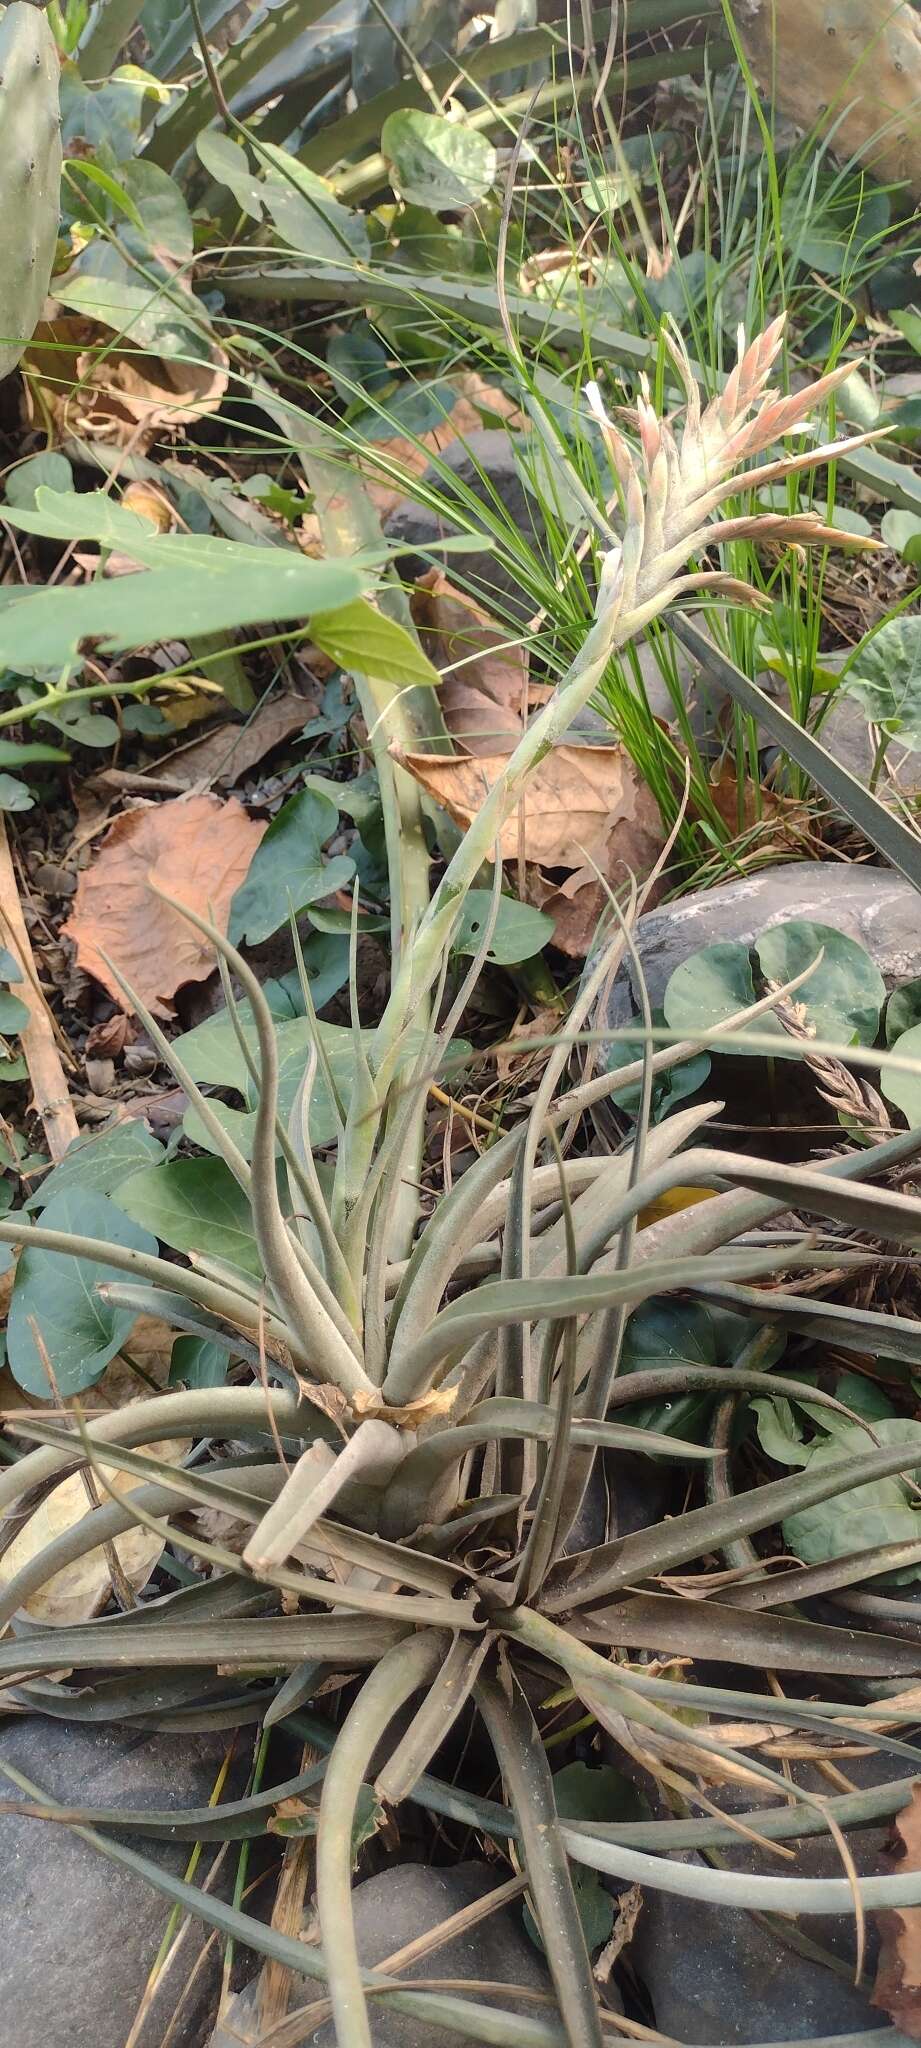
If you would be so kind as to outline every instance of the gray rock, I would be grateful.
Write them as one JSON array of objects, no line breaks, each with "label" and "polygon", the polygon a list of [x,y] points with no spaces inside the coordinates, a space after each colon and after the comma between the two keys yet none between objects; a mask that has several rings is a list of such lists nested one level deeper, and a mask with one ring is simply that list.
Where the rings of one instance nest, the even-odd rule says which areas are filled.
[{"label": "gray rock", "polygon": [[[476,430],[449,445],[439,458],[439,468],[428,467],[422,483],[449,498],[450,482],[442,473],[441,464],[485,506],[500,500],[508,517],[538,554],[541,550],[541,533],[535,519],[535,502],[525,488],[516,463],[510,436],[499,429]],[[456,558],[445,554],[442,565],[449,575],[455,572],[488,609],[522,621],[534,613],[537,604],[513,569],[498,558],[495,546],[485,535],[483,549]],[[409,559],[400,559],[400,572],[407,581],[426,572],[431,563],[414,551],[435,546],[439,539],[459,530],[455,521],[408,499],[389,516],[385,528],[388,539],[398,543]]]},{"label": "gray rock", "polygon": [[[108,1860],[63,1825],[0,1812],[0,2005],[3,2041],[10,2048],[124,2048],[169,1918],[171,1905],[136,1876]],[[182,1808],[207,1804],[226,1749],[222,1738],[186,1735],[182,1739],[128,1730],[69,1725],[55,1719],[29,1716],[0,1729],[0,1759],[16,1767],[47,1794],[67,1805]],[[159,2048],[208,1933],[193,1920],[149,2014],[137,2048]],[[181,2007],[170,2048],[202,2048],[214,2014],[221,1959],[215,1943]],[[137,1839],[133,1846],[178,1876],[184,1874],[190,1846]],[[17,1799],[26,1796],[0,1773],[0,1797]],[[197,1879],[201,1883],[213,1851],[207,1850]]]},{"label": "gray rock", "polygon": [[661,1518],[668,1498],[670,1482],[667,1471],[649,1460],[624,1451],[608,1451],[595,1458],[590,1481],[577,1516],[566,1538],[563,1550],[570,1555],[596,1547],[650,1526]]},{"label": "gray rock", "polygon": [[[497,1886],[503,1879],[484,1865],[464,1862],[453,1869],[404,1864],[392,1867],[358,1885],[352,1897],[361,1962],[371,1968]],[[429,1979],[452,1978],[513,1983],[546,1993],[552,1986],[544,1960],[523,1930],[520,1903],[496,1911],[401,1974],[421,1984]],[[382,2002],[374,2006],[374,2048],[455,2048],[457,2035],[391,2010]],[[234,2000],[213,2035],[211,2048],[248,2048],[259,2041],[257,1988],[253,1984]],[[337,2048],[331,2022],[308,2037],[313,2048]],[[531,2002],[511,2001],[503,2009],[533,2017],[537,2009]]]},{"label": "gray rock", "polygon": [[[832,862],[787,863],[705,892],[689,894],[638,919],[636,939],[652,1006],[660,1005],[671,973],[688,956],[707,944],[732,939],[749,946],[763,930],[797,918],[826,924],[860,942],[872,956],[888,987],[921,974],[921,921],[918,896],[910,883],[892,870],[872,865],[850,864],[845,868]],[[630,971],[626,966],[612,990],[606,1021],[608,1028],[620,1029],[640,1007]]]},{"label": "gray rock", "polygon": [[[853,1915],[807,1917],[791,1928],[789,1941],[749,1911],[707,1905],[647,1888],[629,1959],[651,1995],[657,2028],[688,2043],[723,2044],[801,2040],[878,2028],[881,2014],[869,2004],[879,1943],[872,1915],[868,1919],[868,1948],[861,1987],[854,1986],[856,1952]],[[843,1868],[831,1839],[815,1837],[796,1843],[797,1866],[783,1865],[785,1875],[841,1877]],[[879,1828],[850,1834],[849,1841],[860,1874],[878,1873],[887,1830]],[[778,1860],[742,1842],[719,1853],[732,1870],[779,1874]],[[721,1791],[713,1795],[726,1810],[746,1811],[762,1803],[753,1787],[741,1795]],[[855,1783],[864,1782],[848,1761],[844,1768]],[[879,1775],[874,1758],[866,1782],[877,1782]],[[892,1759],[885,1759],[883,1776],[892,1776]],[[673,1860],[693,1864],[699,1859],[686,1854]],[[812,1773],[813,1788],[828,1790]],[[812,1947],[812,1954],[802,1953],[797,1941]]]}]

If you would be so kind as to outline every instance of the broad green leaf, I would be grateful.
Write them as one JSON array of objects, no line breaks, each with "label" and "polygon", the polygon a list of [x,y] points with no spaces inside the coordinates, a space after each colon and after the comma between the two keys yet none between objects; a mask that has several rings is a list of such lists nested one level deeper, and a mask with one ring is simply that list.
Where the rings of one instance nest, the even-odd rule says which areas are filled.
[{"label": "broad green leaf", "polygon": [[885,1063],[880,1069],[879,1086],[886,1099],[903,1112],[910,1127],[921,1125],[921,1021],[891,1041],[889,1049],[901,1058],[910,1058],[918,1061],[918,1073],[903,1072]]},{"label": "broad green leaf", "polygon": [[264,209],[262,183],[252,172],[247,154],[240,144],[218,129],[208,127],[197,136],[195,145],[198,158],[213,180],[229,189],[240,210],[256,221],[262,220]]},{"label": "broad green leaf", "polygon": [[[725,1352],[717,1340],[721,1327],[719,1318],[702,1304],[660,1297],[639,1305],[631,1314],[623,1340],[620,1375],[691,1364],[713,1367],[726,1362]],[[630,1411],[629,1422],[637,1428],[650,1428],[683,1438],[694,1438],[701,1431],[715,1396],[691,1392],[665,1401],[644,1401]]]},{"label": "broad green leaf", "polygon": [[[554,920],[544,913],[509,896],[502,895],[499,899],[498,910],[487,957],[494,964],[511,965],[532,958],[553,938]],[[452,952],[470,957],[476,954],[490,918],[492,895],[491,890],[470,890],[464,901],[463,913],[452,944]]]},{"label": "broad green leaf", "polygon": [[5,480],[5,495],[7,504],[12,507],[29,509],[34,506],[37,490],[44,487],[56,493],[71,493],[73,488],[73,472],[71,464],[66,457],[54,451],[46,451],[19,464],[8,473]]},{"label": "broad green leaf", "polygon": [[9,1363],[18,1385],[39,1399],[51,1399],[53,1392],[29,1321],[33,1318],[52,1363],[58,1393],[63,1400],[95,1383],[127,1337],[135,1318],[133,1311],[116,1308],[100,1299],[96,1290],[101,1283],[119,1280],[124,1275],[105,1263],[105,1244],[112,1243],[155,1256],[157,1241],[120,1210],[108,1197],[76,1186],[57,1195],[44,1212],[43,1223],[48,1227],[100,1240],[100,1262],[29,1248],[23,1249],[17,1264],[7,1328]]},{"label": "broad green leaf", "polygon": [[163,356],[202,360],[205,347],[198,326],[207,322],[201,302],[185,298],[167,275],[152,268],[151,282],[142,282],[140,273],[108,243],[96,241],[66,276],[55,281],[55,297],[70,310],[94,320],[142,350],[153,350]]},{"label": "broad green leaf", "polygon": [[183,1336],[176,1339],[172,1347],[168,1377],[168,1385],[181,1385],[191,1390],[222,1386],[226,1379],[229,1360],[227,1350],[208,1340],[191,1336]]},{"label": "broad green leaf", "polygon": [[[663,1008],[667,1024],[682,1035],[690,1037],[723,1022],[755,1001],[755,992],[749,951],[744,945],[731,941],[719,941],[692,954],[673,971],[663,996]],[[758,1020],[754,1028],[759,1032],[769,1031],[783,1037],[781,1027],[768,1015]],[[726,1046],[726,1053],[739,1049]]]},{"label": "broad green leaf", "polygon": [[[784,1539],[792,1551],[806,1564],[849,1555],[894,1542],[921,1540],[921,1520],[908,1485],[910,1476],[917,1481],[921,1467],[921,1423],[901,1416],[877,1419],[872,1426],[881,1446],[918,1445],[918,1465],[912,1474],[889,1477],[863,1484],[786,1517],[782,1524]],[[801,1456],[794,1458],[796,1424],[788,1425],[779,1438],[773,1403],[758,1403],[760,1437],[769,1456],[778,1455],[772,1444],[788,1449],[784,1462],[798,1462],[811,1472],[840,1462],[843,1451],[863,1456],[870,1442],[863,1427],[835,1418],[834,1431],[803,1447]],[[904,1584],[921,1579],[921,1564],[879,1576],[877,1584]]]},{"label": "broad green leaf", "polygon": [[909,511],[893,509],[884,514],[880,528],[882,539],[910,565],[921,565],[921,518]]},{"label": "broad green leaf", "polygon": [[921,1023],[921,978],[915,978],[895,989],[889,999],[885,1014],[885,1037],[887,1046],[892,1048],[900,1037]]},{"label": "broad green leaf", "polygon": [[[711,1071],[711,1060],[708,1052],[701,1052],[653,1077],[651,1100],[652,1121],[657,1124],[685,1099],[703,1087]],[[612,1040],[604,1055],[605,1068],[609,1073],[632,1064],[643,1056],[644,1040],[640,1037],[635,1040],[621,1039]],[[643,1091],[638,1083],[614,1094],[611,1099],[618,1109],[632,1117],[637,1115]],[[663,1009],[656,1009],[651,1013],[654,1027],[663,1027],[667,1021]],[[640,1024],[639,1017],[631,1021]]]},{"label": "broad green leaf", "polygon": [[854,655],[851,666],[841,679],[840,688],[861,705],[867,719],[912,751],[921,750],[921,616],[904,614],[890,620]]},{"label": "broad green leaf", "polygon": [[354,862],[343,854],[325,862],[322,849],[337,827],[338,815],[334,805],[316,792],[305,790],[288,799],[268,829],[255,854],[246,879],[232,899],[228,934],[232,942],[261,943],[287,921],[291,910],[297,911],[345,886],[354,873]]},{"label": "broad green leaf", "polygon": [[757,939],[755,949],[765,981],[782,984],[793,979],[823,953],[820,964],[796,993],[796,1001],[804,1006],[808,1023],[814,1026],[817,1036],[834,1041],[872,1045],[878,1034],[880,1017],[886,994],[884,980],[866,950],[851,938],[829,926],[804,920],[792,920],[768,930]]},{"label": "broad green leaf", "polygon": [[381,392],[394,382],[394,371],[390,366],[386,352],[366,321],[355,323],[345,332],[332,337],[327,347],[327,365],[340,396],[348,404],[353,404],[358,397]]},{"label": "broad green leaf", "polygon": [[0,811],[9,812],[22,812],[34,808],[35,799],[28,786],[18,779],[6,773],[0,773]]},{"label": "broad green leaf", "polygon": [[310,630],[311,638],[327,656],[345,670],[370,675],[399,687],[422,685],[437,687],[440,681],[439,673],[422,651],[414,635],[363,599],[358,599],[328,614],[312,616]]},{"label": "broad green leaf", "polygon": [[[554,1803],[560,1819],[570,1822],[637,1822],[648,1817],[649,1809],[641,1794],[620,1771],[609,1765],[593,1768],[580,1762],[565,1765],[553,1778]],[[588,1866],[573,1862],[570,1871],[577,1904],[588,1949],[592,1953],[608,1940],[613,1926],[615,1900],[596,1873]],[[523,1916],[526,1930],[536,1946],[543,1948],[539,1931],[527,1904]]]},{"label": "broad green leaf", "polygon": [[85,178],[87,182],[101,190],[112,203],[118,213],[124,214],[136,229],[143,232],[143,223],[136,207],[122,184],[99,165],[85,158],[72,157],[65,160],[64,168],[65,174],[70,180]]},{"label": "broad green leaf", "polygon": [[31,742],[21,744],[0,739],[0,769],[17,768],[39,763],[67,761],[71,757],[66,749],[39,742]]},{"label": "broad green leaf", "polygon": [[367,579],[349,563],[316,561],[281,550],[241,548],[241,559],[220,569],[217,563],[178,566],[97,582],[77,588],[45,588],[19,598],[0,609],[0,665],[54,670],[78,663],[85,640],[96,640],[105,651],[120,652],[158,644],[165,635],[187,639],[259,623],[297,621],[300,626],[313,611],[351,602]]},{"label": "broad green leaf", "polygon": [[127,1214],[174,1250],[189,1253],[204,1252],[260,1279],[263,1270],[256,1244],[250,1203],[223,1161],[215,1157],[204,1159],[180,1159],[144,1168],[119,1185],[118,1201]]},{"label": "broad green leaf", "polygon": [[[247,1157],[251,1151],[255,1094],[230,1020],[225,1010],[176,1040],[176,1048],[192,1076],[199,1084],[234,1091],[244,1099],[245,1111],[212,1101],[212,1107]],[[276,1027],[279,1067],[279,1115],[287,1125],[309,1054],[312,1032],[308,1019],[296,1017]],[[347,1104],[352,1090],[354,1067],[354,1046],[350,1029],[325,1023],[319,1027],[339,1097]],[[321,1067],[317,1070],[311,1101],[311,1137],[316,1146],[330,1143],[337,1131],[334,1108]],[[193,1110],[184,1119],[185,1134],[211,1152],[214,1148]],[[258,1044],[252,1022],[244,1018],[243,1029],[253,1055],[258,1061]]]},{"label": "broad green leaf", "polygon": [[122,166],[122,177],[125,189],[140,218],[141,232],[135,229],[122,230],[122,237],[129,247],[137,245],[137,252],[142,258],[148,249],[160,256],[164,253],[181,264],[188,263],[193,255],[194,235],[192,219],[180,188],[168,172],[146,158],[138,158]]},{"label": "broad green leaf", "polygon": [[357,260],[365,264],[370,259],[370,244],[365,217],[342,204],[322,178],[278,145],[260,144],[259,157],[268,157],[272,166],[260,184],[261,195],[279,236],[300,254],[312,260],[340,263]]},{"label": "broad green leaf", "polygon": [[21,982],[24,978],[22,967],[14,954],[6,947],[0,945],[0,981],[5,984],[13,982]]},{"label": "broad green leaf", "polygon": [[[353,912],[341,908],[312,905],[309,912],[310,919],[319,933],[331,935],[350,933],[353,922]],[[390,931],[390,919],[388,915],[359,909],[356,920],[358,932],[370,935],[380,935]]]},{"label": "broad green leaf", "polygon": [[917,353],[921,355],[921,314],[911,309],[895,309],[890,312],[889,318]]},{"label": "broad green leaf", "polygon": [[[349,967],[349,942],[347,936],[312,932],[302,939],[302,955],[314,1008],[319,1013],[347,982]],[[263,986],[263,994],[274,1016],[281,1022],[304,1015],[304,1005],[298,972],[295,968],[283,976],[266,982]],[[247,1004],[243,1014],[250,1015]]]},{"label": "broad green leaf", "polygon": [[785,1397],[774,1397],[769,1400],[753,1400],[751,1405],[756,1417],[759,1442],[766,1455],[776,1462],[787,1466],[804,1468],[810,1462],[811,1448],[805,1443],[802,1428],[798,1421],[791,1401]]},{"label": "broad green leaf", "polygon": [[31,1210],[41,1209],[60,1195],[74,1190],[112,1196],[123,1182],[145,1166],[155,1164],[164,1158],[164,1149],[139,1116],[117,1123],[89,1137],[82,1136],[73,1142],[64,1156],[29,1198],[26,1207]]},{"label": "broad green leaf", "polygon": [[494,147],[480,132],[445,117],[416,110],[402,110],[388,116],[381,130],[381,150],[391,163],[395,185],[402,199],[435,211],[454,211],[475,205],[489,194],[497,177],[497,155]]},{"label": "broad green leaf", "polygon": [[[0,989],[0,1034],[7,1037],[17,1035],[27,1028],[30,1021],[30,1011],[24,1003],[7,989]],[[0,775],[0,807],[2,807],[2,783],[9,779]]]}]

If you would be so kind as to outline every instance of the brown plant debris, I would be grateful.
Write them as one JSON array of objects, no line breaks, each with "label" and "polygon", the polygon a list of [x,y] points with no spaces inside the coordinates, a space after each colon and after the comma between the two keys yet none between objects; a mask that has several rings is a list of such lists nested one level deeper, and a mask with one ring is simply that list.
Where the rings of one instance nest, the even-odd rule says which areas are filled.
[{"label": "brown plant debris", "polygon": [[266,825],[249,817],[238,800],[196,795],[126,812],[112,825],[93,864],[80,876],[73,912],[63,931],[76,948],[78,964],[104,987],[119,1007],[130,1012],[132,1007],[102,956],[107,954],[155,1015],[170,1017],[176,991],[188,982],[205,980],[214,970],[214,955],[207,941],[153,892],[152,884],[206,916],[212,915],[225,930],[232,896],[243,881]]},{"label": "brown plant debris", "polygon": [[[896,2027],[913,2039],[921,2040],[921,1905],[881,1911],[875,1915],[881,1938],[881,1946],[871,2003],[888,2014]],[[891,1868],[903,1874],[921,1868],[921,1781],[916,1780],[908,1803],[895,1818],[893,1851],[889,1859]]]}]

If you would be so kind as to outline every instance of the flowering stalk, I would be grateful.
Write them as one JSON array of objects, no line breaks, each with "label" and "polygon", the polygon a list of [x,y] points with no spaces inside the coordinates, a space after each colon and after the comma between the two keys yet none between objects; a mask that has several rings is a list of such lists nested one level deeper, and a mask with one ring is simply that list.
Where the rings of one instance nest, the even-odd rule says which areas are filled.
[{"label": "flowering stalk", "polygon": [[450,862],[401,964],[376,1039],[373,1066],[389,1076],[401,1027],[433,985],[458,912],[483,863],[491,860],[503,825],[515,809],[526,783],[596,690],[612,657],[675,600],[702,588],[736,602],[761,604],[759,592],[720,571],[680,572],[689,558],[714,541],[760,537],[801,546],[835,544],[859,548],[875,545],[862,537],[829,528],[815,515],[758,514],[709,524],[712,513],[732,494],[829,461],[874,437],[867,434],[781,458],[738,476],[739,464],[802,427],[808,416],[854,368],[845,363],[796,394],[782,397],[767,389],[767,381],[782,342],[783,315],[746,349],[740,329],[738,361],[721,394],[702,411],[700,394],[680,337],[667,339],[688,399],[682,427],[655,414],[644,382],[636,409],[640,462],[605,412],[596,386],[588,386],[588,400],[601,425],[623,498],[624,528],[621,543],[602,558],[594,623],[579,653],[553,695],[526,730]]}]

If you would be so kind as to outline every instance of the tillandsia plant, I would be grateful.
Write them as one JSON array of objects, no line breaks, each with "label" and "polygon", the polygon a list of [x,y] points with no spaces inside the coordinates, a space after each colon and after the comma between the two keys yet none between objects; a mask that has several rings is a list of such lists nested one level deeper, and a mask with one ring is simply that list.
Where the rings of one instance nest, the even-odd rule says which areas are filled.
[{"label": "tillandsia plant", "polygon": [[[782,336],[779,322],[741,355],[721,398],[703,410],[678,343],[673,345],[688,397],[683,423],[659,421],[645,395],[638,409],[639,458],[606,418],[603,428],[623,500],[623,522],[602,564],[595,624],[572,668],[526,732],[415,923],[396,927],[392,991],[376,1030],[360,1033],[353,971],[354,1081],[347,1102],[325,1072],[338,1126],[332,1178],[315,1161],[310,1111],[325,1051],[318,1031],[287,1126],[280,1121],[274,1020],[253,971],[217,928],[184,911],[218,953],[230,1015],[259,1093],[250,1163],[137,996],[133,1004],[250,1205],[262,1273],[257,1281],[200,1252],[185,1268],[140,1247],[5,1219],[0,1241],[117,1269],[98,1292],[126,1312],[151,1311],[233,1359],[237,1383],[157,1396],[74,1428],[25,1414],[14,1429],[38,1446],[0,1477],[0,1512],[9,1513],[82,1463],[106,1496],[116,1472],[139,1480],[128,1496],[111,1497],[25,1563],[3,1592],[0,1670],[18,1705],[48,1709],[50,1675],[133,1671],[133,1708],[164,1722],[164,1672],[182,1726],[290,1720],[325,1756],[291,1784],[315,1829],[320,1948],[292,1940],[163,1871],[110,1835],[128,1816],[79,1811],[97,1847],[233,1938],[326,1985],[340,2048],[372,2048],[374,2001],[469,2039],[538,2048],[602,2043],[603,2018],[569,1863],[717,1902],[796,1914],[921,1902],[921,1873],[858,1880],[844,1845],[841,1878],[753,1877],[668,1860],[668,1850],[733,1839],[693,1780],[718,1780],[728,1755],[719,1716],[762,1718],[763,1696],[694,1685],[693,1694],[629,1661],[637,1648],[832,1675],[831,1703],[771,1703],[772,1720],[829,1731],[862,1719],[847,1687],[917,1672],[917,1651],[895,1634],[856,1634],[796,1618],[796,1599],[913,1561],[921,1545],[910,1538],[774,1580],[761,1571],[750,1536],[912,1465],[918,1447],[853,1421],[863,1444],[734,1498],[725,1474],[726,1412],[742,1394],[801,1396],[803,1383],[766,1370],[765,1324],[921,1367],[921,1322],[752,1286],[762,1276],[865,1262],[867,1252],[805,1235],[800,1214],[905,1250],[921,1243],[921,1201],[875,1184],[921,1151],[917,1129],[814,1168],[782,1167],[696,1142],[715,1106],[691,1107],[650,1128],[651,1078],[688,1054],[689,1043],[646,1051],[633,1067],[564,1084],[572,1048],[631,942],[632,908],[619,912],[523,1119],[489,1145],[394,1253],[393,1216],[416,1173],[418,1104],[461,1017],[488,950],[501,882],[469,972],[442,1015],[449,945],[464,903],[532,771],[595,689],[616,649],[668,604],[700,589],[744,603],[747,594],[714,570],[683,567],[727,531],[715,514],[730,491],[830,459],[827,446],[738,471],[806,418],[836,380],[778,399],[766,387]],[[373,1826],[404,1799],[517,1845],[553,1982],[559,2019],[521,2018],[452,1991],[410,1989],[360,1965],[350,1904],[357,1813],[369,1778]],[[562,1687],[637,1762],[705,1818],[623,1824],[561,1821],[534,1707]],[[36,1633],[20,1610],[48,1576],[137,1523],[207,1567],[211,1575],[131,1614]],[[704,1504],[616,1541],[580,1549],[580,1515],[598,1457],[612,1449],[689,1464],[708,1474]],[[679,1292],[733,1303],[740,1329],[732,1366],[670,1363],[621,1372],[630,1319],[644,1303]],[[506,1804],[443,1783],[429,1768],[459,1714],[478,1711],[495,1752]],[[749,1761],[749,1782],[788,1801],[746,1823],[776,1840],[828,1829],[839,1844],[849,1801],[826,1800]],[[590,1108],[633,1080],[642,1096],[633,1144],[616,1156],[591,1157],[574,1143]],[[621,1420],[621,1409],[689,1393],[722,1395],[713,1444]],[[658,1589],[660,1576],[722,1551],[737,1566],[716,1603]],[[187,1470],[142,1453],[139,1446],[190,1433],[232,1448]],[[817,519],[766,517],[730,523],[801,544],[839,542]],[[208,1831],[256,1833],[279,1789],[207,1815]],[[638,1220],[679,1184],[718,1192],[639,1231]],[[809,966],[741,1013],[748,1025],[808,982]],[[338,1727],[302,1709],[320,1690],[350,1695]],[[859,1802],[856,1818],[898,1809],[905,1779]],[[37,1315],[33,1333],[54,1394],[56,1362]],[[398,832],[389,840],[394,901],[404,904]],[[897,1725],[918,1711],[897,1698],[871,1710]],[[50,1814],[40,1790],[4,1764],[11,1781]],[[841,1419],[843,1404],[817,1388],[814,1406]],[[55,1679],[53,1712],[67,1713],[68,1680]],[[168,1820],[195,1840],[202,1814]],[[793,1211],[795,1221],[766,1240],[763,1225]],[[156,1832],[158,1816],[130,1816],[131,1829]]]}]

